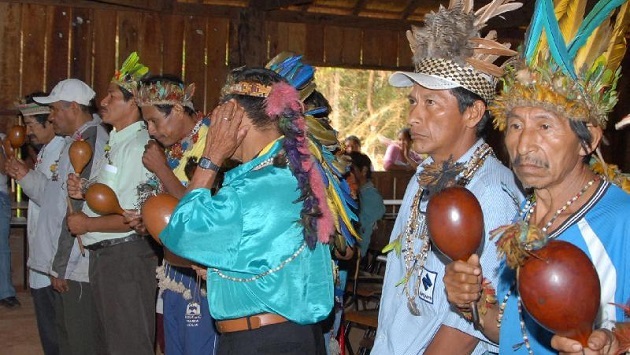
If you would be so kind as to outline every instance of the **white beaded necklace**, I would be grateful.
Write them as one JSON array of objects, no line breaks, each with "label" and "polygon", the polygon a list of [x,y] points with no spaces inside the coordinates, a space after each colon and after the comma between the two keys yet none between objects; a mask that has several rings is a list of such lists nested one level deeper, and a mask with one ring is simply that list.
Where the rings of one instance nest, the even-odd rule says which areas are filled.
[{"label": "white beaded necklace", "polygon": [[[560,215],[564,212],[576,201],[596,182],[600,180],[600,176],[598,175],[586,183],[579,192],[567,201],[562,207],[558,209],[547,223],[541,229],[542,233],[546,235],[549,229]],[[530,355],[534,354],[530,343],[522,313],[522,309],[523,309],[520,295],[517,295],[517,307],[519,316],[520,326],[523,337],[523,342],[513,346],[514,350],[516,350],[524,345]],[[519,214],[519,219],[528,222],[535,210],[536,202],[532,202],[534,195],[527,200],[525,205]],[[508,300],[512,293],[517,283],[513,282],[510,288],[504,297],[499,307],[499,311],[497,317],[497,327],[500,329],[503,316]]]},{"label": "white beaded necklace", "polygon": [[[427,228],[424,215],[420,210],[420,205],[425,187],[420,186],[414,197],[411,208],[411,213],[409,217],[404,231],[404,235],[402,252],[406,270],[405,277],[398,284],[404,284],[404,290],[408,301],[407,304],[410,313],[414,315],[420,315],[420,312],[415,301],[419,294],[422,270],[430,249],[430,245]],[[460,175],[457,183],[463,186],[467,185],[470,180],[478,169],[482,166],[486,158],[494,153],[491,147],[486,142],[477,148],[470,159],[466,164],[464,170]],[[419,239],[422,244],[420,251],[416,254],[414,248],[414,239]],[[410,290],[409,282],[414,274],[417,274],[413,287],[413,291]],[[418,175],[418,182],[420,182],[421,175]]]}]

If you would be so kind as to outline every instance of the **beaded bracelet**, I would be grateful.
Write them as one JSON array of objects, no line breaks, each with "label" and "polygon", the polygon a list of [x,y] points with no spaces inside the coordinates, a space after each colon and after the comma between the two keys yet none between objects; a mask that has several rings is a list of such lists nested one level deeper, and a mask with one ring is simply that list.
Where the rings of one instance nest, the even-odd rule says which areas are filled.
[{"label": "beaded bracelet", "polygon": [[[480,300],[478,303],[478,309],[481,315],[485,315],[491,307],[497,303],[496,292],[491,283],[487,278],[484,278],[482,282],[482,290]],[[469,321],[472,321],[472,315],[471,311],[465,311],[460,309],[459,310],[463,317]]]}]

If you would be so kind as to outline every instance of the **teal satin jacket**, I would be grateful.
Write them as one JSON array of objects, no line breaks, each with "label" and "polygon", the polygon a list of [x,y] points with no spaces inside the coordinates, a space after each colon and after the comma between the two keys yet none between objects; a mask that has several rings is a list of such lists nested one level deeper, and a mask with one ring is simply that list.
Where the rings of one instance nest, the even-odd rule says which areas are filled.
[{"label": "teal satin jacket", "polygon": [[299,195],[296,179],[288,167],[274,167],[271,160],[280,152],[282,139],[273,142],[269,149],[258,157],[227,172],[222,189],[213,197],[208,189],[195,189],[183,197],[174,211],[167,226],[159,236],[168,249],[176,254],[208,267],[208,299],[211,315],[218,320],[232,319],[266,312],[275,313],[299,324],[312,324],[327,317],[333,305],[333,281],[331,255],[329,246],[319,243],[311,250],[306,246],[300,221],[301,202],[297,202]]}]

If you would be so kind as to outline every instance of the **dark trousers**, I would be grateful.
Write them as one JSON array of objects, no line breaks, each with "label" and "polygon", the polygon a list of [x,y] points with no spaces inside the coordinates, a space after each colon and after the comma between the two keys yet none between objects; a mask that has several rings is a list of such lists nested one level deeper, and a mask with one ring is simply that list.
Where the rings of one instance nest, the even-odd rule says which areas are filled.
[{"label": "dark trousers", "polygon": [[146,238],[137,240],[99,249],[94,251],[90,251],[90,278],[97,317],[99,353],[110,355],[132,354],[137,355],[154,355],[155,327],[156,275],[157,257],[150,243]]},{"label": "dark trousers", "polygon": [[93,320],[95,316],[90,286],[89,283],[67,280],[69,290],[60,294],[55,299],[55,311],[57,319],[57,331],[61,355],[90,355],[96,353],[96,331]]},{"label": "dark trousers", "polygon": [[47,287],[36,289],[30,289],[34,305],[39,335],[43,350],[45,355],[58,355],[60,354],[55,311],[55,298],[61,296],[53,290],[52,286],[47,286]]},{"label": "dark trousers", "polygon": [[323,335],[320,324],[305,325],[301,325],[291,322],[282,323],[266,326],[254,330],[226,333],[220,335],[217,355],[239,355],[243,354],[272,355],[326,355],[326,351]]}]

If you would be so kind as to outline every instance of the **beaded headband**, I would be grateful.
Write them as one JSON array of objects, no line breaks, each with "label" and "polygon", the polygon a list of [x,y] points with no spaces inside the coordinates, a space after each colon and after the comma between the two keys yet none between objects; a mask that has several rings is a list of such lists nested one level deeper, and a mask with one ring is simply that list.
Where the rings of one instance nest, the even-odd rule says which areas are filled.
[{"label": "beaded headband", "polygon": [[240,82],[235,84],[229,84],[223,87],[221,92],[221,96],[230,95],[240,95],[258,97],[268,97],[273,87],[253,82]]},{"label": "beaded headband", "polygon": [[140,63],[138,54],[136,52],[132,52],[124,62],[120,70],[116,70],[114,75],[111,81],[131,93],[136,89],[141,79],[149,73],[149,68]]},{"label": "beaded headband", "polygon": [[180,105],[194,110],[194,106],[191,100],[195,90],[195,85],[191,84],[186,87],[182,84],[179,84],[168,81],[159,81],[145,84],[141,82],[139,88],[133,91],[139,107],[155,105]]},{"label": "beaded headband", "polygon": [[30,103],[26,104],[18,104],[16,108],[20,111],[23,116],[31,116],[35,115],[46,114],[46,115],[50,113],[50,109],[49,107],[44,105],[40,105],[36,103]]},{"label": "beaded headband", "polygon": [[608,119],[607,115],[614,107],[618,99],[616,88],[620,75],[620,64],[626,50],[625,34],[630,20],[630,6],[628,0],[599,0],[585,18],[587,0],[564,1],[555,6],[551,0],[537,0],[533,18],[526,35],[521,58],[510,64],[503,79],[503,88],[490,108],[494,116],[494,125],[501,130],[505,129],[507,116],[514,107],[525,106],[540,107],[573,120],[586,122],[605,128]]}]

